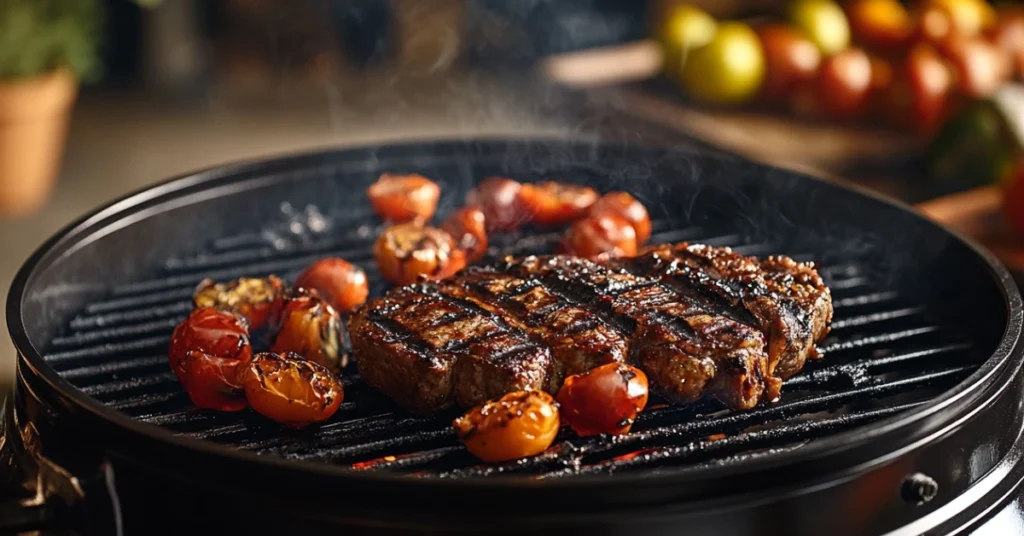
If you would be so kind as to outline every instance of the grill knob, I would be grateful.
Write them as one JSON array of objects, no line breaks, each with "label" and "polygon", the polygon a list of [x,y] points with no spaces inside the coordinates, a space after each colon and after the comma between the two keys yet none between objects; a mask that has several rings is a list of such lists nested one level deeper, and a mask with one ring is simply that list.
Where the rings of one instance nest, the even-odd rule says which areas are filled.
[{"label": "grill knob", "polygon": [[932,478],[922,473],[914,473],[907,476],[903,481],[901,488],[901,495],[904,501],[911,504],[920,505],[930,501],[938,494],[938,483]]}]

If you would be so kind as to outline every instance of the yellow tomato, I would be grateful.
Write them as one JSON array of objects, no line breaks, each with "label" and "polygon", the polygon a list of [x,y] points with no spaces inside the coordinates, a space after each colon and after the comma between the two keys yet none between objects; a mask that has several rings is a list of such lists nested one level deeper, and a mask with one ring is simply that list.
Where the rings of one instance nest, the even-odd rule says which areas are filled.
[{"label": "yellow tomato", "polygon": [[720,25],[714,36],[705,46],[692,51],[683,67],[682,82],[685,90],[695,99],[714,104],[738,104],[750,100],[759,90],[765,75],[765,61],[761,43],[757,35],[748,24],[737,22],[728,22]]},{"label": "yellow tomato", "polygon": [[663,69],[666,75],[677,78],[681,72],[683,64],[691,50],[704,46],[710,41],[716,32],[717,24],[712,16],[696,7],[684,4],[671,9],[660,26],[656,37],[661,45],[663,52]]},{"label": "yellow tomato", "polygon": [[791,22],[805,33],[824,55],[832,55],[848,47],[850,43],[850,27],[845,14],[838,4],[830,0],[796,0],[790,5],[789,15]]},{"label": "yellow tomato", "polygon": [[994,24],[997,18],[994,8],[983,0],[928,0],[927,4],[933,5],[942,9],[948,14],[956,32],[964,36],[971,36],[976,35]]}]

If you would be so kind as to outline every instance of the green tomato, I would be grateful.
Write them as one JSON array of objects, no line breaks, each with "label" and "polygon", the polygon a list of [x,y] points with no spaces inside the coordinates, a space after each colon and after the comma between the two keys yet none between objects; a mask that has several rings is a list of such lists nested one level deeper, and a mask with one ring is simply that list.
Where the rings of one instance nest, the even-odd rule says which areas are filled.
[{"label": "green tomato", "polygon": [[756,95],[763,81],[765,73],[765,61],[761,43],[757,35],[748,24],[737,22],[728,22],[721,24],[712,39],[703,47],[693,50],[683,66],[682,83],[685,90],[695,99],[714,104],[738,104],[748,101]]},{"label": "green tomato", "polygon": [[689,51],[705,46],[713,37],[718,25],[712,16],[696,7],[684,4],[672,9],[660,26],[656,37],[663,50],[663,70],[669,77],[678,78],[688,55]]},{"label": "green tomato", "polygon": [[790,5],[789,14],[791,22],[798,28],[804,32],[811,41],[815,43],[823,55],[832,55],[848,47],[851,39],[849,23],[841,7],[836,3],[830,0],[796,0]]}]

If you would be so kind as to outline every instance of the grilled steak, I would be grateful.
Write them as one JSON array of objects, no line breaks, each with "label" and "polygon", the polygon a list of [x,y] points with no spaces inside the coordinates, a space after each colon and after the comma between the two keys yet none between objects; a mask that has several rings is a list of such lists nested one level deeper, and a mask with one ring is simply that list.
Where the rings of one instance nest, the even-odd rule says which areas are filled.
[{"label": "grilled steak", "polygon": [[556,393],[565,377],[609,362],[628,361],[645,371],[655,392],[676,403],[688,403],[710,395],[732,408],[750,408],[762,400],[776,400],[783,379],[798,371],[808,356],[816,356],[814,344],[826,334],[831,315],[830,293],[812,267],[781,256],[759,261],[722,248],[682,245],[654,247],[634,259],[598,263],[567,256],[531,257],[507,260],[493,267],[472,267],[446,281],[397,288],[361,308],[349,322],[353,356],[365,381],[409,410],[426,415],[455,405],[466,408],[513,390],[535,387]]},{"label": "grilled steak", "polygon": [[767,336],[770,374],[785,379],[801,370],[807,357],[814,358],[818,356],[815,346],[827,333],[832,314],[831,296],[828,289],[812,266],[795,262],[787,257],[770,257],[763,261],[735,253],[729,249],[683,244],[654,246],[634,258],[615,263],[636,273],[659,278],[684,294],[703,303],[712,310],[746,324],[759,328]]}]

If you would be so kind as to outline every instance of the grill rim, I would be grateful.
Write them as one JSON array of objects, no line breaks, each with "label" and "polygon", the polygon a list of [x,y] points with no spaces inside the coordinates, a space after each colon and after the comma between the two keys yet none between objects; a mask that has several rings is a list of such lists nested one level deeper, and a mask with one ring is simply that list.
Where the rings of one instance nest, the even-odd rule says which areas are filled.
[{"label": "grill rim", "polygon": [[220,165],[177,176],[125,195],[68,224],[40,246],[21,267],[11,284],[7,302],[7,325],[18,354],[18,386],[42,381],[61,407],[137,437],[216,459],[302,473],[309,477],[348,480],[355,484],[398,485],[423,492],[468,490],[547,489],[559,491],[584,488],[592,490],[625,485],[682,485],[700,488],[702,484],[809,463],[821,468],[872,468],[953,429],[962,418],[1001,393],[1024,364],[1020,339],[1024,322],[1024,306],[1012,275],[993,255],[959,233],[925,218],[906,203],[884,197],[867,189],[757,163],[736,156],[704,155],[652,146],[636,147],[638,153],[654,150],[695,159],[739,162],[762,173],[773,172],[822,183],[838,195],[858,196],[891,209],[908,212],[924,226],[938,227],[982,260],[989,275],[994,278],[1005,303],[1007,324],[998,345],[973,374],[921,407],[874,422],[869,426],[841,432],[788,452],[717,466],[662,470],[655,474],[582,475],[539,482],[514,475],[463,479],[414,479],[405,475],[353,470],[342,466],[258,454],[178,434],[159,426],[138,421],[79,390],[47,364],[31,342],[22,320],[21,305],[35,275],[90,241],[144,218],[198,198],[223,196],[281,179],[275,172],[334,165],[365,151],[386,148],[397,151],[422,150],[424,146],[454,148],[503,144],[548,144],[590,147],[602,145],[593,141],[544,138],[473,137],[465,138],[411,140],[399,143],[300,152]]}]

